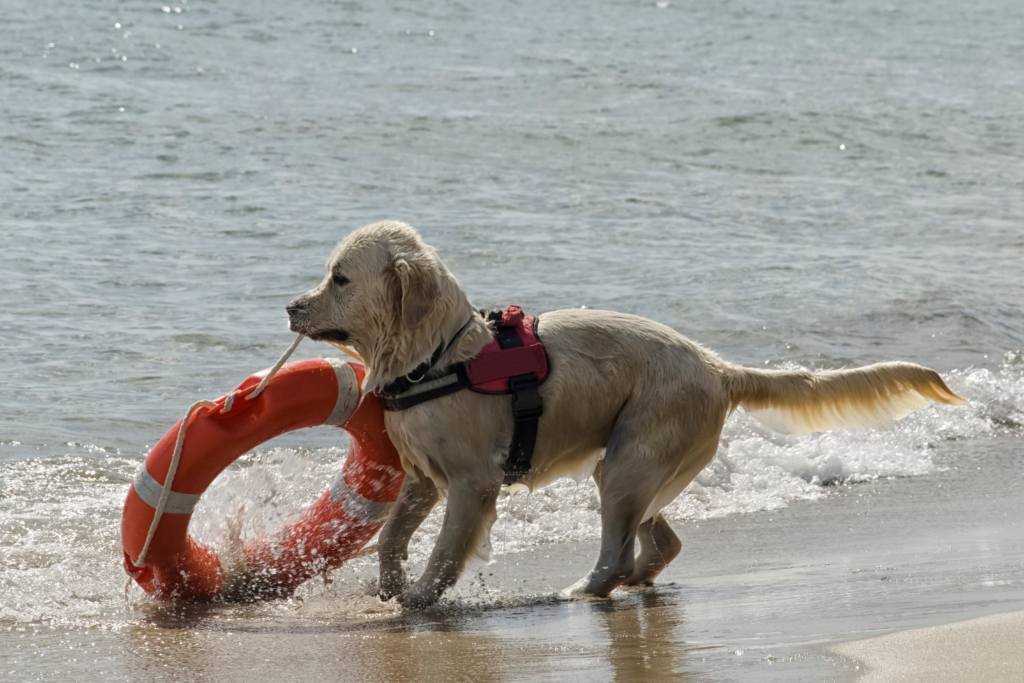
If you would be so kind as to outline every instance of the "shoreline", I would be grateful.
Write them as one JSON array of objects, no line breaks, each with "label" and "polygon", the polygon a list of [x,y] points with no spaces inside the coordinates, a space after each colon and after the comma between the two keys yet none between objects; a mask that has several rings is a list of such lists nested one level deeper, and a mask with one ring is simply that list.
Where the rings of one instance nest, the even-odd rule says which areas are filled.
[{"label": "shoreline", "polygon": [[966,683],[983,680],[989,683],[1016,682],[1024,679],[1024,611],[1013,611],[937,626],[899,631],[880,636],[826,646],[824,650],[853,661],[842,667],[857,676],[857,683],[886,683],[898,681],[927,681],[931,683]]}]

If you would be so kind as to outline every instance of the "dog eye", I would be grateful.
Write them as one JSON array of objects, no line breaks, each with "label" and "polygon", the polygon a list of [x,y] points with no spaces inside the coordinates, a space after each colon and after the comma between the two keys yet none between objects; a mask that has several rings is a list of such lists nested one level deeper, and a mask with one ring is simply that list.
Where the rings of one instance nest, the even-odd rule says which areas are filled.
[{"label": "dog eye", "polygon": [[332,278],[333,281],[336,286],[341,287],[349,283],[349,280],[343,276],[335,274]]}]

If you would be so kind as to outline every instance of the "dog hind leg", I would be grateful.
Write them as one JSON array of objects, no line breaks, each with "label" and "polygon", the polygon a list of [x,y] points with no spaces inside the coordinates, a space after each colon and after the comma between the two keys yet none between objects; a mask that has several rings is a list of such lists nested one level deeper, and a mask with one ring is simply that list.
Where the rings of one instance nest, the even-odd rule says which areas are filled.
[{"label": "dog hind leg", "polygon": [[633,574],[624,582],[625,586],[652,586],[654,580],[681,551],[682,543],[665,519],[659,514],[652,519],[648,519],[640,525],[637,535],[640,541],[641,549],[635,561]]},{"label": "dog hind leg", "polygon": [[636,561],[634,573],[624,584],[629,586],[652,585],[654,580],[681,551],[682,543],[668,523],[660,513],[661,509],[672,502],[713,458],[719,446],[717,438],[704,440],[700,446],[683,450],[680,460],[682,467],[673,479],[659,490],[647,513],[654,515],[646,519],[638,531],[641,549]]},{"label": "dog hind leg", "polygon": [[598,483],[601,499],[602,535],[600,552],[594,568],[585,580],[584,593],[604,597],[632,577],[635,571],[634,549],[637,532],[668,471],[665,460],[659,452],[632,436],[632,432],[652,435],[646,420],[621,419],[606,450],[606,455],[599,472],[595,471],[595,479]]},{"label": "dog hind leg", "polygon": [[[575,594],[585,582],[582,592],[605,597],[617,586],[650,583],[681,550],[681,542],[658,512],[672,501],[715,455],[726,408],[712,404],[702,411],[693,409],[693,392],[675,397],[675,401],[627,405],[620,414],[600,468],[593,473],[601,495],[602,537],[600,554],[594,569],[585,579],[567,590]],[[642,539],[639,558],[633,556],[638,530]]]},{"label": "dog hind leg", "polygon": [[609,512],[602,493],[602,535],[600,552],[594,568],[586,578],[584,593],[601,597],[606,597],[617,587],[621,585],[635,572],[635,561],[633,550],[641,517],[647,506],[648,502],[640,502],[627,506],[618,503],[614,512]]}]

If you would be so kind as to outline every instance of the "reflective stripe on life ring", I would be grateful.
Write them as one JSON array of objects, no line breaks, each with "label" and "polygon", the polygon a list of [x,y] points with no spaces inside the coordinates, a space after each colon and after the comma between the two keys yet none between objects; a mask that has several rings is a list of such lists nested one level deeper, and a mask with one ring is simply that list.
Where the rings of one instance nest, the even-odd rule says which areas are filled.
[{"label": "reflective stripe on life ring", "polygon": [[[163,486],[150,475],[147,469],[143,465],[133,482],[134,490],[145,503],[155,509],[163,491]],[[176,514],[191,514],[198,503],[202,494],[185,494],[176,492],[172,489],[165,507],[165,513]]]}]

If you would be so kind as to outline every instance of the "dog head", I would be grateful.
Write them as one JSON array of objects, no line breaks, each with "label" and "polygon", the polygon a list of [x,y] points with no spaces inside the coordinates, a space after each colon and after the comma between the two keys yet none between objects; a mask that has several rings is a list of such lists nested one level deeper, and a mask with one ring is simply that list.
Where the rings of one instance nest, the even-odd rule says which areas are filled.
[{"label": "dog head", "polygon": [[352,345],[363,357],[368,365],[364,388],[375,389],[409,372],[432,353],[440,341],[442,324],[452,312],[469,304],[454,278],[440,261],[434,249],[425,244],[413,228],[397,221],[386,221],[362,227],[350,234],[337,246],[327,263],[327,273],[321,284],[286,305],[291,329],[318,341],[326,341],[335,345]]}]

